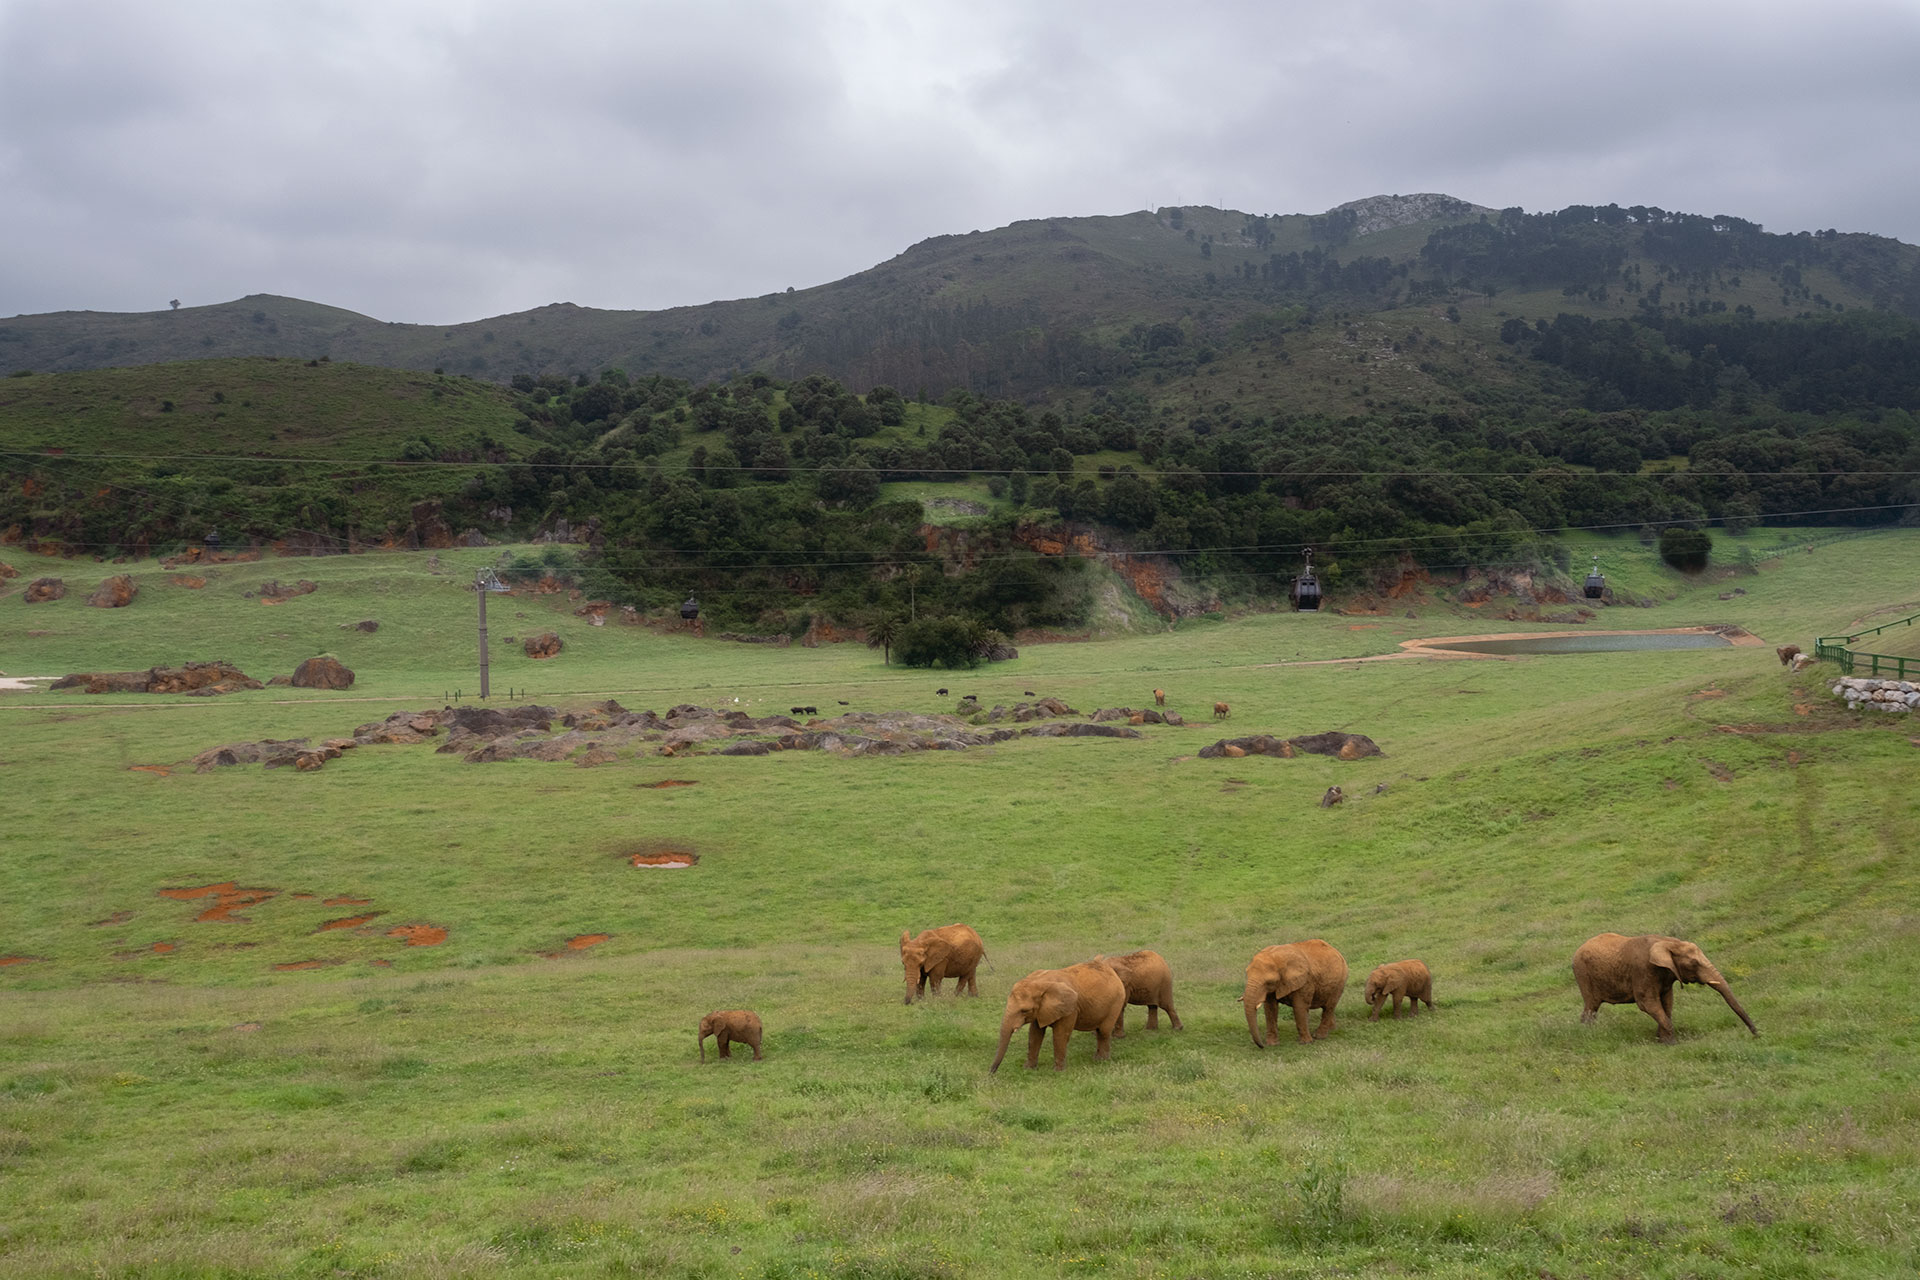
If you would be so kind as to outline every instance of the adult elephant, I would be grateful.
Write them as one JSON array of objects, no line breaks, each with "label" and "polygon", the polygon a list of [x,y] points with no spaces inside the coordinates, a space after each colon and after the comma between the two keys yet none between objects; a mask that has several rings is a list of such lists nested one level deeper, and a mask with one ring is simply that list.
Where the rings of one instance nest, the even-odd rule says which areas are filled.
[{"label": "adult elephant", "polygon": [[[1104,963],[1113,969],[1126,988],[1126,1004],[1147,1006],[1147,1029],[1157,1029],[1160,1010],[1166,1012],[1173,1030],[1182,1031],[1183,1026],[1172,1001],[1172,979],[1170,967],[1162,956],[1151,950],[1140,950],[1123,956],[1095,956],[1095,962]],[[1124,1038],[1124,1010],[1115,1028],[1114,1038]]]},{"label": "adult elephant", "polygon": [[976,969],[985,954],[983,941],[975,930],[962,922],[926,930],[916,937],[907,930],[902,931],[900,946],[906,989],[904,1003],[911,1003],[925,992],[930,979],[934,995],[940,994],[943,981],[950,977],[956,979],[957,993],[978,995]]},{"label": "adult elephant", "polygon": [[[1299,1041],[1304,1044],[1329,1035],[1335,1028],[1335,1010],[1347,983],[1348,969],[1342,953],[1322,940],[1313,940],[1267,947],[1256,953],[1247,968],[1243,1002],[1248,1030],[1256,1049],[1278,1044],[1278,1007],[1283,1002],[1292,1006]],[[1267,1032],[1263,1043],[1256,1022],[1256,1012],[1264,1005]],[[1319,1022],[1310,1035],[1307,1014],[1316,1007],[1323,1011]]]},{"label": "adult elephant", "polygon": [[1014,1032],[1023,1025],[1030,1027],[1026,1067],[1036,1068],[1041,1045],[1048,1028],[1054,1033],[1054,1069],[1063,1071],[1070,1037],[1074,1030],[1094,1030],[1097,1037],[1095,1060],[1110,1060],[1112,1035],[1128,1000],[1125,985],[1109,965],[1095,960],[1059,969],[1033,971],[1015,983],[1008,998],[1000,1029],[998,1050],[989,1072],[998,1071]]},{"label": "adult elephant", "polygon": [[1656,1021],[1659,1042],[1672,1043],[1677,1039],[1672,1020],[1674,983],[1703,984],[1715,989],[1755,1037],[1759,1032],[1721,974],[1694,942],[1662,935],[1623,936],[1612,932],[1593,936],[1576,951],[1571,965],[1583,999],[1582,1024],[1593,1023],[1602,1004],[1634,1004]]}]

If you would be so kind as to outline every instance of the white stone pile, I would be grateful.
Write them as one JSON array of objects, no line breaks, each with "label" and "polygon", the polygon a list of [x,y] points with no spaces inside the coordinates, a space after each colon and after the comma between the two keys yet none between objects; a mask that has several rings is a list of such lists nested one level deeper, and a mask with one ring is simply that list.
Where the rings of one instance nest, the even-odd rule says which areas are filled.
[{"label": "white stone pile", "polygon": [[1908,681],[1853,677],[1843,677],[1833,684],[1830,689],[1835,695],[1844,698],[1850,710],[1863,708],[1887,712],[1904,713],[1920,708],[1920,684]]}]

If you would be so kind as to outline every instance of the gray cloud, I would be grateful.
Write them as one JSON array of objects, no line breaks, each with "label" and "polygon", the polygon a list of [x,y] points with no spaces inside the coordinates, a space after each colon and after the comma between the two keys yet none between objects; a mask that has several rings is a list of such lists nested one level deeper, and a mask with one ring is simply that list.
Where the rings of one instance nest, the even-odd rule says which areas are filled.
[{"label": "gray cloud", "polygon": [[1920,241],[1920,169],[1909,137],[1920,101],[1920,10],[1908,3],[1508,3],[1336,5],[1082,3],[877,6],[864,3],[621,4],[144,4],[0,0],[0,314],[76,308],[140,310],[274,291],[394,319],[451,323],[558,301],[647,309],[810,286],[868,268],[923,238],[1035,218],[1208,202],[1267,213],[1312,212],[1371,193],[1440,190],[1495,207],[1618,201],[1748,217],[1783,231],[1833,226]]}]

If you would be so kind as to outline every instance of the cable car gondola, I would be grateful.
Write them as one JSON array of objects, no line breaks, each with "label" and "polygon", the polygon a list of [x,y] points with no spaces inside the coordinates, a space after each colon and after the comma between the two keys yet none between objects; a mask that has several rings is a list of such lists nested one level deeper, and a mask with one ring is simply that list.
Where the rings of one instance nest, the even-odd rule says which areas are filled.
[{"label": "cable car gondola", "polygon": [[1303,571],[1294,581],[1292,594],[1295,607],[1298,611],[1315,612],[1319,611],[1321,600],[1321,588],[1312,570],[1311,559],[1311,548],[1305,548],[1306,563]]},{"label": "cable car gondola", "polygon": [[1605,578],[1597,568],[1597,553],[1593,558],[1592,568],[1584,583],[1584,598],[1596,600],[1603,598],[1605,590]]},{"label": "cable car gondola", "polygon": [[689,622],[697,620],[699,613],[699,607],[696,599],[690,595],[680,608],[680,615],[684,621]]}]

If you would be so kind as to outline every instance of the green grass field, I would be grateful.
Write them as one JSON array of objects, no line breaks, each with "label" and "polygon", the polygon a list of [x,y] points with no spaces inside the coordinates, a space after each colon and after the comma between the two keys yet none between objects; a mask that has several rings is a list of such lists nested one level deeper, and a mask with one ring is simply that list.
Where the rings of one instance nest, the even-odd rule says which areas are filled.
[{"label": "green grass field", "polygon": [[[594,768],[526,761],[475,766],[426,746],[362,746],[317,771],[181,768],[203,748],[262,737],[325,736],[475,688],[473,571],[501,549],[341,558],[219,566],[203,589],[174,586],[163,569],[0,555],[22,572],[0,593],[0,672],[17,677],[223,658],[264,679],[324,650],[359,672],[348,693],[271,689],[213,699],[0,692],[0,958],[0,1076],[0,1274],[27,1276],[647,1276],[682,1277],[1263,1276],[1893,1276],[1920,1267],[1917,728],[1904,717],[1852,715],[1762,647],[1524,659],[1355,661],[1417,636],[1528,629],[1429,595],[1386,617],[1252,615],[1111,641],[1026,646],[1017,660],[972,672],[898,671],[862,645],[769,649],[575,617],[565,596],[493,598],[494,685],[567,707],[614,695],[627,707],[943,711],[1052,693],[1080,709],[1148,703],[1156,686],[1196,723],[1130,740],[1040,739],[894,758],[631,756]],[[1614,585],[1655,605],[1604,611],[1595,627],[1737,623],[1771,644],[1807,642],[1911,597],[1920,532],[1884,532],[1688,582],[1627,541],[1596,543]],[[1024,972],[1147,945],[1169,958],[1185,1030],[1146,1032],[1137,1009],[1107,1065],[1076,1035],[1066,1072],[987,1071],[1004,994]],[[1763,1034],[1752,1039],[1711,991],[1681,989],[1672,1047],[1630,1006],[1583,1027],[1567,961],[1582,939],[1605,930],[1691,937],[1721,966]],[[1353,979],[1329,1040],[1254,1050],[1238,1002],[1245,961],[1262,945],[1311,936],[1343,950]],[[962,919],[987,939],[980,998],[902,1005],[897,935]],[[1218,736],[1337,729],[1373,736],[1382,759],[1195,759]],[[1414,956],[1432,967],[1438,1011],[1370,1024],[1358,991],[1371,965]],[[767,1022],[766,1060],[699,1064],[691,1037],[701,1013],[753,1007]],[[227,883],[276,892],[221,922],[162,890]],[[85,607],[96,579],[124,567],[142,587],[128,610]],[[621,856],[646,847],[698,852],[690,870],[640,871]],[[556,629],[567,650],[540,664],[504,638]],[[20,585],[46,572],[67,578],[65,601],[25,606]],[[244,593],[305,576],[320,590],[271,607]],[[393,928],[445,928],[440,946],[407,946]]]}]

